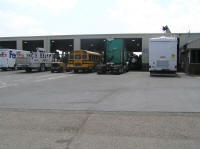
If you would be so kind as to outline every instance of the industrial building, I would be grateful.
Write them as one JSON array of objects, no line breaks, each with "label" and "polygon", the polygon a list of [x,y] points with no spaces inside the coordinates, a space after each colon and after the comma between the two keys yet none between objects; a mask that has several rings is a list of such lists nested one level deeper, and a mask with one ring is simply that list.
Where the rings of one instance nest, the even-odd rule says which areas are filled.
[{"label": "industrial building", "polygon": [[200,39],[196,39],[198,40],[193,40],[183,45],[180,49],[180,59],[181,69],[182,71],[187,73],[190,74],[200,74]]},{"label": "industrial building", "polygon": [[[107,40],[118,39],[123,39],[128,52],[141,52],[142,54],[142,65],[144,70],[148,70],[149,54],[148,56],[149,42],[149,38],[164,36],[170,36],[177,37],[178,39],[178,56],[179,54],[178,60],[179,68],[181,63],[180,59],[182,59],[181,56],[179,49],[180,49],[185,45],[193,41],[200,42],[200,33],[175,33],[171,34],[153,33],[144,33],[146,34],[140,33],[142,34],[110,34],[76,35],[66,35],[44,36],[35,36],[13,37],[0,37],[0,47],[6,48],[17,49],[21,49],[31,51],[35,50],[37,46],[38,47],[45,48],[47,51],[52,52],[56,52],[56,50],[64,51],[65,52],[69,52],[75,49],[81,49],[93,51],[102,53],[104,51],[105,45],[105,41]],[[195,56],[198,60],[196,61],[199,62],[199,57]],[[184,54],[181,55],[184,56]]]}]

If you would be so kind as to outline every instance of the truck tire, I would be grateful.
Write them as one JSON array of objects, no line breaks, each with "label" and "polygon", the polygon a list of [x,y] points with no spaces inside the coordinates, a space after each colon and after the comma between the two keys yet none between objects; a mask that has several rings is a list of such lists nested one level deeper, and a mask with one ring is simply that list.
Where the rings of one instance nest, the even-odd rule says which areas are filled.
[{"label": "truck tire", "polygon": [[45,64],[41,64],[40,67],[40,72],[44,72],[45,70]]},{"label": "truck tire", "polygon": [[97,71],[97,75],[98,73],[99,75],[104,73],[102,72],[104,71]]},{"label": "truck tire", "polygon": [[123,68],[119,68],[117,74],[119,75],[123,73]]},{"label": "truck tire", "polygon": [[2,68],[3,71],[7,71],[7,68]]},{"label": "truck tire", "polygon": [[59,73],[65,72],[64,71],[64,69],[62,67],[59,71]]},{"label": "truck tire", "polygon": [[51,73],[54,73],[54,70],[51,70]]},{"label": "truck tire", "polygon": [[14,68],[13,66],[12,71],[15,71],[16,69],[16,65],[14,65]]},{"label": "truck tire", "polygon": [[29,73],[30,72],[32,72],[32,69],[30,68],[26,68],[25,71]]}]

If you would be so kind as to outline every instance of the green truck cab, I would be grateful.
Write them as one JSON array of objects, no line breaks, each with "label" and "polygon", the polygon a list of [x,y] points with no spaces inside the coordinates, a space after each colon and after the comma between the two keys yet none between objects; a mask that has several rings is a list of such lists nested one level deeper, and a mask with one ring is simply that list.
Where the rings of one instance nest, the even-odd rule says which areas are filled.
[{"label": "green truck cab", "polygon": [[101,64],[96,67],[98,75],[99,74],[101,74],[109,72],[112,73],[117,74],[121,74],[128,71],[128,60],[126,48],[125,49],[123,40],[117,39],[119,40],[116,40],[106,41],[106,46],[104,54],[104,59],[103,64]]}]

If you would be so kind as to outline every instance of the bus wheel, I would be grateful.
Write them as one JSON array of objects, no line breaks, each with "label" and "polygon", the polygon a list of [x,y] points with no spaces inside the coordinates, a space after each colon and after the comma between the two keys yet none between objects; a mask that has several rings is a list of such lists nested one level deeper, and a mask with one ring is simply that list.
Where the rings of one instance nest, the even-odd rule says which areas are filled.
[{"label": "bus wheel", "polygon": [[76,69],[74,69],[74,73],[78,73],[78,70]]}]

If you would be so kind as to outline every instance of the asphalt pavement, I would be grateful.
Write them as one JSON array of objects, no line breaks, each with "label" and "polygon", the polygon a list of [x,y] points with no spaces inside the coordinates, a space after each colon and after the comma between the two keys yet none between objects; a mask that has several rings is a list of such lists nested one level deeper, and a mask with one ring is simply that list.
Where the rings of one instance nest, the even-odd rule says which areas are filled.
[{"label": "asphalt pavement", "polygon": [[199,149],[200,143],[200,76],[189,76],[179,72],[178,77],[150,77],[148,72],[131,72],[121,75],[98,75],[95,73],[81,73],[75,74],[70,72],[64,73],[37,72],[29,73],[22,71],[0,71],[0,149],[92,149],[134,149],[189,149]]},{"label": "asphalt pavement", "polygon": [[200,112],[200,77],[198,76],[191,77],[184,74],[178,74],[178,77],[150,77],[148,72],[131,72],[120,75],[98,75],[94,73],[75,74],[71,73],[55,73],[45,72],[25,73],[22,71],[10,72],[0,72],[0,108],[12,108],[35,109],[46,109],[69,110],[106,111],[142,111],[176,112]]}]

